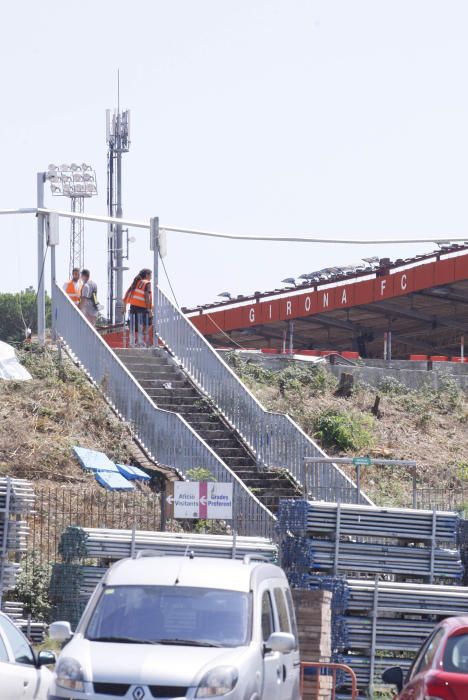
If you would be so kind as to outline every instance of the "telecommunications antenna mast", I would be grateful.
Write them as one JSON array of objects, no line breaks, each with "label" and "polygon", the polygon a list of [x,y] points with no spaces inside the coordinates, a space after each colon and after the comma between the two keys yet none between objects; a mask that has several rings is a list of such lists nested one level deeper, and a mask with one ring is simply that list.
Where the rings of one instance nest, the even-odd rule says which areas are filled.
[{"label": "telecommunications antenna mast", "polygon": [[[120,111],[119,73],[118,75],[118,107],[112,113],[110,109],[106,110],[106,137],[108,148],[107,164],[108,168],[108,182],[107,199],[109,216],[122,218],[122,154],[129,151],[130,143],[130,110]],[[121,224],[110,224],[108,228],[108,319],[110,323],[121,323],[124,317],[123,292],[123,273],[127,268],[123,268],[123,230]]]},{"label": "telecommunications antenna mast", "polygon": [[[80,164],[73,163],[59,165],[49,164],[46,178],[50,181],[52,196],[66,196],[71,200],[71,212],[84,213],[84,199],[97,195],[97,187],[96,174],[92,166],[85,163]],[[71,218],[70,238],[69,271],[71,276],[73,268],[77,268],[81,270],[84,266],[84,221],[80,218]]]}]

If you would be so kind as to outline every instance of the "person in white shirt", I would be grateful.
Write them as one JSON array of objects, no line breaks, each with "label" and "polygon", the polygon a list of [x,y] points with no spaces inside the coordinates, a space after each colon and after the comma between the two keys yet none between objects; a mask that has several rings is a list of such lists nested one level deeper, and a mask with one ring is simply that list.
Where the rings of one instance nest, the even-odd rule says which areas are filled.
[{"label": "person in white shirt", "polygon": [[97,286],[95,282],[90,279],[90,271],[84,268],[81,272],[81,279],[83,284],[80,297],[79,305],[79,309],[93,326],[96,325],[98,315],[99,307],[97,300]]}]

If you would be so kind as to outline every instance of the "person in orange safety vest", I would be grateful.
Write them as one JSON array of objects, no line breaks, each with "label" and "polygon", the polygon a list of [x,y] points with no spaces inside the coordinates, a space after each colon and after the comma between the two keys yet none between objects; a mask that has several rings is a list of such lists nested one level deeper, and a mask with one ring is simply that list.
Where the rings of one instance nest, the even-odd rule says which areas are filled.
[{"label": "person in orange safety vest", "polygon": [[80,272],[79,268],[73,268],[72,272],[72,276],[70,280],[63,285],[63,288],[66,293],[73,302],[78,305],[80,300],[83,283],[80,277]]},{"label": "person in orange safety vest", "polygon": [[152,274],[150,269],[145,268],[141,270],[135,278],[126,293],[123,300],[125,305],[130,305],[130,324],[134,326],[135,331],[138,331],[139,321],[144,327],[148,327],[152,321],[152,301],[151,278]]}]

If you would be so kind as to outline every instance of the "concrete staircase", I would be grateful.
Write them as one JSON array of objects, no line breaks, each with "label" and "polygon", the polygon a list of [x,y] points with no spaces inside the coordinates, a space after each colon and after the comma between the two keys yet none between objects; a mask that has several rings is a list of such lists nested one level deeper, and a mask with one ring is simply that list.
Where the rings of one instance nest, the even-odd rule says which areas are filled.
[{"label": "concrete staircase", "polygon": [[301,491],[288,473],[277,470],[257,470],[256,460],[235,429],[231,427],[211,404],[209,400],[186,376],[183,370],[177,366],[168,352],[162,349],[155,350],[141,349],[115,349],[119,358],[145,391],[159,408],[180,414],[228,467],[232,470],[267,508],[273,513],[277,510],[279,499],[297,497],[301,495]]}]

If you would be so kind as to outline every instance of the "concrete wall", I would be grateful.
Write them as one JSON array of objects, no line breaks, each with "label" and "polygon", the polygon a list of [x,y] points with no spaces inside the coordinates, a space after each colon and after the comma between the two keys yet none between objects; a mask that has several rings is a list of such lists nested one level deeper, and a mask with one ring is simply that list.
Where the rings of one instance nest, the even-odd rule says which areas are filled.
[{"label": "concrete wall", "polygon": [[[395,360],[390,362],[376,359],[367,359],[356,365],[331,365],[320,360],[320,366],[324,367],[338,379],[343,372],[353,374],[356,381],[378,388],[383,379],[391,377],[404,384],[411,389],[419,389],[426,385],[430,385],[436,390],[439,386],[441,375],[447,373],[452,377],[462,389],[468,391],[468,363],[464,364],[448,362],[433,362],[432,370],[428,370],[428,363],[405,360]],[[286,355],[271,355],[259,353],[236,351],[237,355],[243,360],[260,364],[265,368],[275,371],[279,371],[292,364],[310,364],[315,358],[306,359],[292,358]],[[225,356],[228,351],[219,351],[221,356]]]},{"label": "concrete wall", "polygon": [[468,373],[451,372],[451,366],[458,367],[453,363],[436,363],[443,366],[432,370],[422,369],[409,369],[397,367],[385,367],[359,366],[327,365],[327,370],[331,372],[338,380],[343,372],[353,374],[355,381],[367,384],[378,389],[383,379],[391,377],[412,389],[419,389],[426,385],[430,385],[436,390],[439,386],[441,375],[448,372],[461,388],[468,391]]}]

